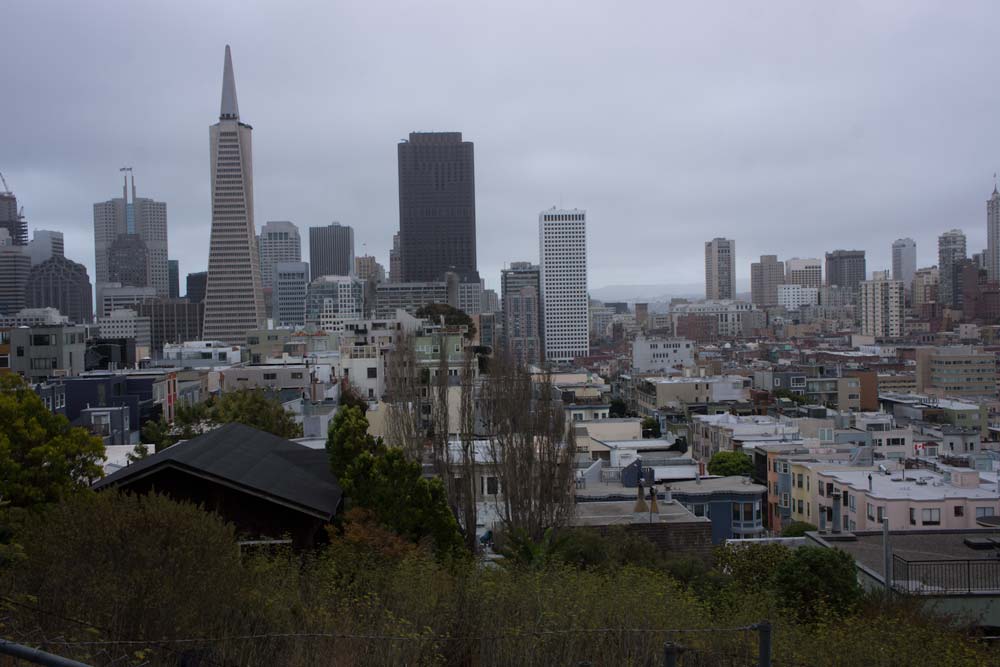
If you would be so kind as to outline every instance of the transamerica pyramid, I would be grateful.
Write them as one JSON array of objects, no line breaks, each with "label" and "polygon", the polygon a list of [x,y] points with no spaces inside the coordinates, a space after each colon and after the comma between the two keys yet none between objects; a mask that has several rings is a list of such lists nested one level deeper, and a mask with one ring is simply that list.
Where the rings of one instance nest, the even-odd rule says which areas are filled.
[{"label": "transamerica pyramid", "polygon": [[205,305],[203,339],[244,345],[247,331],[262,327],[265,321],[265,314],[254,218],[251,126],[240,121],[230,47],[226,45],[219,123],[210,127],[212,217]]}]

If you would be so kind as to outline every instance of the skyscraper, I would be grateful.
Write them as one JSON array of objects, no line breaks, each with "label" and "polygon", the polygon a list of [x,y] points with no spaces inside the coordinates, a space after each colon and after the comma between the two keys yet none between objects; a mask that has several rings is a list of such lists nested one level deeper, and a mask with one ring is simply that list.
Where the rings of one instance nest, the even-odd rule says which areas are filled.
[{"label": "skyscraper", "polygon": [[916,245],[912,238],[904,238],[893,241],[892,248],[892,279],[902,281],[905,286],[909,286],[912,282],[916,269]]},{"label": "skyscraper", "polygon": [[540,274],[543,330],[544,360],[555,362],[566,362],[589,354],[589,301],[587,289],[586,211],[577,209],[564,210],[553,208],[539,213]]},{"label": "skyscraper", "polygon": [[202,272],[188,273],[186,279],[186,292],[185,296],[191,303],[200,303],[204,301],[207,281],[207,272],[203,271]]},{"label": "skyscraper", "polygon": [[307,292],[309,284],[309,264],[304,262],[279,262],[274,265],[273,302],[273,318],[275,326],[292,326],[305,324],[305,313]]},{"label": "skyscraper", "polygon": [[426,282],[443,280],[445,272],[454,271],[462,282],[479,282],[477,266],[474,155],[473,142],[463,141],[461,132],[415,132],[398,145],[398,161],[401,269],[403,282]]},{"label": "skyscraper", "polygon": [[258,240],[260,259],[262,285],[264,289],[271,288],[273,284],[274,266],[280,262],[301,262],[301,238],[297,227],[289,221],[268,221],[262,228]]},{"label": "skyscraper", "polygon": [[212,208],[212,222],[204,315],[203,337],[239,345],[244,342],[246,332],[261,327],[266,319],[261,281],[260,260],[257,247],[254,222],[251,126],[240,121],[230,47],[226,46],[219,122],[210,128]]},{"label": "skyscraper", "polygon": [[786,274],[785,283],[799,285],[806,287],[820,288],[823,284],[822,275],[822,262],[816,258],[792,258],[785,261]]},{"label": "skyscraper", "polygon": [[542,350],[541,335],[542,329],[540,299],[540,267],[529,262],[512,262],[509,269],[503,269],[501,273],[501,294],[504,323],[503,331],[506,338],[507,349],[513,359],[522,365],[540,363]]},{"label": "skyscraper", "polygon": [[6,229],[13,245],[26,245],[28,241],[27,224],[18,207],[17,199],[13,192],[6,190],[0,192],[0,229]]},{"label": "skyscraper", "polygon": [[1000,281],[1000,192],[995,184],[993,194],[987,202],[987,252],[986,264],[989,280],[994,281]]},{"label": "skyscraper", "polygon": [[309,227],[310,259],[311,276],[313,280],[324,275],[349,276],[354,274],[354,232],[352,227],[335,222],[325,227]]},{"label": "skyscraper", "polygon": [[153,286],[150,281],[150,254],[147,246],[138,234],[131,233],[119,234],[107,251],[108,265],[107,283],[119,283],[124,286],[139,287]]},{"label": "skyscraper", "polygon": [[878,338],[897,338],[903,335],[905,308],[904,283],[899,280],[890,280],[885,272],[876,272],[873,280],[861,281],[860,288],[861,334]]},{"label": "skyscraper", "polygon": [[777,304],[778,286],[785,282],[785,266],[783,262],[778,261],[776,255],[762,255],[759,262],[751,263],[751,302],[759,306],[769,306]]},{"label": "skyscraper", "polygon": [[959,280],[957,274],[963,260],[967,259],[966,238],[962,230],[954,229],[941,234],[938,241],[938,250],[939,260],[938,264],[939,274],[938,301],[947,307],[958,308],[962,307],[962,298]]},{"label": "skyscraper", "polygon": [[29,308],[55,307],[72,322],[80,324],[93,321],[93,292],[91,283],[85,267],[62,256],[53,256],[47,260],[31,268],[25,288],[25,305]]},{"label": "skyscraper", "polygon": [[385,269],[373,255],[363,255],[355,258],[355,274],[358,279],[362,281],[368,281],[370,278],[376,282],[386,282]]},{"label": "skyscraper", "polygon": [[31,261],[24,247],[15,245],[0,246],[0,315],[9,315],[17,312],[25,307],[25,288],[31,267]]},{"label": "skyscraper", "polygon": [[389,271],[388,282],[395,283],[402,282],[401,256],[400,243],[400,235],[397,233],[393,235],[393,244],[389,256]]},{"label": "skyscraper", "polygon": [[114,270],[109,260],[112,246],[121,235],[133,235],[142,240],[148,255],[146,281],[134,286],[154,286],[160,296],[169,296],[169,281],[166,203],[138,197],[133,173],[129,189],[128,174],[133,172],[127,167],[122,197],[94,204],[95,272],[95,285],[100,295],[103,283],[118,282],[111,276]]},{"label": "skyscraper", "polygon": [[718,237],[705,243],[706,300],[731,300],[735,298],[735,241]]},{"label": "skyscraper", "polygon": [[862,281],[866,280],[867,276],[865,250],[837,250],[826,253],[826,286],[837,286],[856,291]]},{"label": "skyscraper", "polygon": [[27,250],[30,257],[32,265],[40,264],[53,256],[64,256],[65,252],[65,247],[64,236],[62,232],[36,229],[33,234],[33,239],[27,244]]}]

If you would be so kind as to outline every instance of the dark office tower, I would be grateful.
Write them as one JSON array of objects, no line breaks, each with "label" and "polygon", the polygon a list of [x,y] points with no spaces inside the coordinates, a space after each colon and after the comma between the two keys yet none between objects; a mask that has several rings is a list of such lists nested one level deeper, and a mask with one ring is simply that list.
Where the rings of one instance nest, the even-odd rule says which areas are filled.
[{"label": "dark office tower", "polygon": [[865,250],[836,250],[825,254],[826,269],[826,286],[837,286],[857,290],[861,282],[867,279]]},{"label": "dark office tower", "polygon": [[174,299],[179,298],[179,260],[168,260],[168,266],[169,298]]},{"label": "dark office tower", "polygon": [[349,226],[342,225],[336,221],[325,227],[309,227],[310,258],[311,280],[325,275],[346,276],[354,274],[354,230]]},{"label": "dark office tower", "polygon": [[16,313],[25,307],[25,288],[31,267],[30,257],[22,246],[0,246],[0,315],[7,315]]},{"label": "dark office tower", "polygon": [[462,282],[479,282],[477,267],[474,162],[473,143],[464,141],[460,132],[410,133],[409,140],[398,144],[401,273],[403,282],[421,282],[440,281],[448,270],[457,273]]},{"label": "dark office tower", "polygon": [[28,241],[27,223],[19,209],[15,195],[4,187],[0,192],[0,229],[6,230],[13,245],[27,245]]},{"label": "dark office tower", "polygon": [[147,245],[138,234],[121,234],[113,242],[107,252],[108,262],[108,282],[119,283],[123,286],[138,287],[150,286],[150,259]]},{"label": "dark office tower", "polygon": [[207,280],[207,272],[198,272],[188,274],[186,280],[186,298],[193,303],[199,303],[204,300]]},{"label": "dark office tower", "polygon": [[55,256],[31,268],[25,290],[25,305],[29,308],[56,308],[73,323],[80,324],[93,321],[93,292],[91,282],[86,269],[83,265],[61,256]]}]

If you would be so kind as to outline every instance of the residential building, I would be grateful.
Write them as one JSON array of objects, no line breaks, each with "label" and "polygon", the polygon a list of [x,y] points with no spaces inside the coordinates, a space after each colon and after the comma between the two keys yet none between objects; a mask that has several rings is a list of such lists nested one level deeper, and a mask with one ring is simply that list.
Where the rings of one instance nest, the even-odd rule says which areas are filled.
[{"label": "residential building", "polygon": [[306,322],[316,325],[325,331],[342,331],[346,321],[357,320],[363,318],[363,290],[361,282],[353,276],[342,276],[322,275],[310,282],[307,291],[305,313]]},{"label": "residential building", "polygon": [[712,330],[718,337],[731,338],[753,335],[754,331],[764,326],[763,312],[756,309],[753,304],[741,301],[708,301],[699,303],[684,303],[671,305],[672,326],[676,337],[694,338],[682,330],[680,323],[690,316],[703,317],[710,321]]},{"label": "residential building", "polygon": [[541,359],[541,335],[543,326],[541,320],[541,300],[540,267],[529,262],[512,262],[509,268],[501,270],[501,299],[505,322],[504,328],[509,350],[513,357],[527,364],[538,364]]},{"label": "residential building", "polygon": [[80,325],[42,325],[38,326],[17,328],[10,331],[11,369],[31,382],[42,382],[51,378],[79,375],[84,370],[87,334],[87,327]]},{"label": "residential building", "polygon": [[0,328],[10,328],[26,326],[47,325],[55,325],[70,324],[69,318],[61,314],[57,308],[43,308],[23,309],[14,314],[5,316],[0,316]]},{"label": "residential building", "polygon": [[989,280],[994,281],[1000,281],[1000,192],[995,184],[993,193],[987,203],[987,235],[986,264]]},{"label": "residential building", "polygon": [[647,338],[639,335],[632,343],[632,373],[646,373],[659,372],[677,368],[689,368],[694,366],[694,357],[695,345],[692,341],[685,339]]},{"label": "residential building", "polygon": [[25,290],[31,269],[31,261],[24,247],[16,245],[0,246],[0,315],[11,315],[18,312],[26,307]]},{"label": "residential building", "polygon": [[735,251],[735,241],[730,239],[716,238],[705,243],[705,258],[706,300],[728,300],[735,299],[736,290]]},{"label": "residential building", "polygon": [[355,265],[354,242],[354,231],[352,227],[335,222],[325,227],[309,227],[311,281],[326,275],[337,276],[347,276],[354,275]]},{"label": "residential building", "polygon": [[785,261],[786,274],[785,282],[789,284],[796,284],[806,287],[820,288],[823,284],[822,275],[822,264],[820,260],[815,258],[802,259],[800,258],[793,258]]},{"label": "residential building", "polygon": [[253,180],[251,139],[252,127],[240,120],[230,48],[226,45],[219,122],[210,128],[212,212],[212,227],[209,251],[208,273],[204,303],[204,337],[236,344],[243,342],[246,331],[260,327],[266,319],[254,221]]},{"label": "residential building", "polygon": [[478,281],[467,281],[458,283],[459,299],[459,309],[469,315],[477,315],[483,312],[483,299],[484,283],[481,279]]},{"label": "residential building", "polygon": [[460,132],[414,132],[397,146],[400,224],[399,229],[402,282],[430,282],[443,280],[445,272],[456,272],[461,282],[478,282],[476,239],[476,215],[474,161],[474,147],[472,142],[464,141]]},{"label": "residential building", "polygon": [[164,348],[167,344],[178,344],[202,339],[204,312],[204,302],[195,303],[187,299],[153,299],[137,304],[134,308],[140,316],[149,318],[151,334],[151,356],[157,359],[161,359]]},{"label": "residential building", "polygon": [[539,213],[540,278],[541,290],[543,360],[551,362],[567,362],[589,354],[589,299],[587,291],[587,256],[586,211],[578,209],[558,209],[554,208]]},{"label": "residential building", "polygon": [[170,343],[164,345],[163,352],[163,360],[176,363],[174,365],[196,368],[210,368],[236,365],[244,361],[241,347],[228,344],[222,341],[210,341],[200,340],[174,344]]},{"label": "residential building", "polygon": [[763,512],[767,490],[766,486],[754,483],[742,476],[729,476],[670,483],[669,497],[687,507],[695,516],[710,518],[712,525],[712,542],[720,545],[731,539],[759,538],[764,536]]},{"label": "residential building", "polygon": [[709,415],[692,415],[689,436],[692,454],[696,459],[707,463],[715,453],[722,451],[738,451],[749,443],[785,443],[798,441],[800,436],[798,426],[793,423],[779,421],[775,418],[763,416],[739,416],[728,413]]},{"label": "residential building", "polygon": [[777,285],[777,304],[781,307],[787,310],[797,310],[803,306],[816,305],[819,303],[819,289],[814,287],[804,287],[801,285],[793,283]]},{"label": "residential building", "polygon": [[749,400],[749,379],[742,376],[721,375],[715,376],[646,377],[638,380],[635,387],[635,395],[639,414],[643,416],[650,416],[661,408],[671,405],[710,403],[736,402]]},{"label": "residential building", "polygon": [[186,298],[193,303],[201,303],[204,299],[207,282],[207,271],[203,272],[197,272],[188,274],[186,278]]},{"label": "residential building", "polygon": [[962,230],[954,229],[942,234],[938,241],[938,264],[939,274],[938,301],[946,307],[961,308],[962,304],[961,288],[958,278],[958,272],[962,261],[967,260],[966,245],[966,238]]},{"label": "residential building", "polygon": [[826,253],[826,285],[844,287],[854,291],[858,289],[859,284],[867,278],[865,251],[861,250],[836,250]]},{"label": "residential building", "polygon": [[31,260],[32,267],[47,260],[53,256],[64,256],[65,247],[64,236],[62,232],[45,230],[35,230],[32,239],[27,245],[27,252]]},{"label": "residential building", "polygon": [[589,328],[591,340],[600,341],[608,337],[609,333],[609,329],[616,314],[615,309],[606,305],[602,305],[598,302],[592,301],[589,308]]},{"label": "residential building", "polygon": [[279,263],[301,262],[301,241],[298,229],[291,221],[267,221],[262,228],[258,240],[258,249],[260,258],[261,274],[261,284],[264,289],[273,288],[275,267]]},{"label": "residential building", "polygon": [[861,282],[860,300],[861,318],[861,331],[863,335],[878,338],[898,338],[904,335],[905,305],[905,283],[901,280],[890,280],[876,272],[875,279]]},{"label": "residential building", "polygon": [[783,262],[778,261],[776,255],[762,255],[759,262],[751,263],[751,302],[758,306],[772,306],[778,304],[778,286],[785,282],[785,266]]},{"label": "residential building", "polygon": [[911,293],[912,305],[917,308],[926,303],[936,302],[938,298],[939,282],[940,278],[939,269],[936,267],[921,268],[915,272],[911,285]]},{"label": "residential building", "polygon": [[309,264],[304,262],[279,262],[274,265],[273,300],[274,307],[273,318],[275,326],[296,326],[305,324],[306,299],[309,285]]},{"label": "residential building", "polygon": [[892,248],[892,279],[903,282],[907,286],[911,285],[916,271],[916,245],[913,239],[909,238],[904,238],[893,241]]},{"label": "residential building", "polygon": [[[100,299],[103,284],[116,282],[131,283],[115,278],[122,271],[131,276],[132,267],[116,270],[116,261],[133,259],[125,248],[116,253],[114,259],[110,255],[114,243],[123,235],[136,235],[145,247],[146,271],[145,280],[131,286],[155,286],[158,295],[165,297],[169,296],[169,278],[167,232],[167,213],[166,204],[149,198],[138,198],[132,168],[125,168],[122,197],[94,204],[95,274],[95,283],[98,287],[98,299]],[[130,247],[138,247],[134,242],[129,242]],[[130,188],[127,178],[132,175]]]}]

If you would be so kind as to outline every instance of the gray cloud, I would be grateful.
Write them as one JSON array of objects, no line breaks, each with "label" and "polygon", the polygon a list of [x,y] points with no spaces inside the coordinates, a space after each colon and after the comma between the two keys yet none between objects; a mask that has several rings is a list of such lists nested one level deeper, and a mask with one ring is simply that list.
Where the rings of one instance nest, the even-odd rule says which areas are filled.
[{"label": "gray cloud", "polygon": [[25,1],[5,4],[0,60],[4,78],[0,120],[0,167],[25,207],[31,227],[64,230],[70,256],[93,267],[91,204],[119,192],[118,166],[134,165],[140,194],[168,202],[171,252],[185,273],[205,268],[209,230],[208,127],[217,118],[224,43],[232,43],[242,117],[254,126],[256,220],[290,219],[303,228],[336,220],[355,226],[357,242],[385,262],[398,223],[395,144],[411,130],[460,130],[476,144],[480,271],[494,286],[506,261],[537,258],[537,213],[553,203],[589,209],[591,285],[700,282],[703,272],[703,241],[719,234],[737,239],[739,279],[748,280],[749,262],[762,252],[814,257],[838,246],[867,249],[870,269],[887,267],[891,240],[906,235],[916,239],[920,266],[936,262],[936,235],[955,226],[966,230],[971,252],[985,246],[985,202],[999,166],[996,3],[853,2],[811,6],[798,2],[692,4],[652,2],[473,3],[469,2],[279,3],[253,8],[247,3],[52,3]]}]

